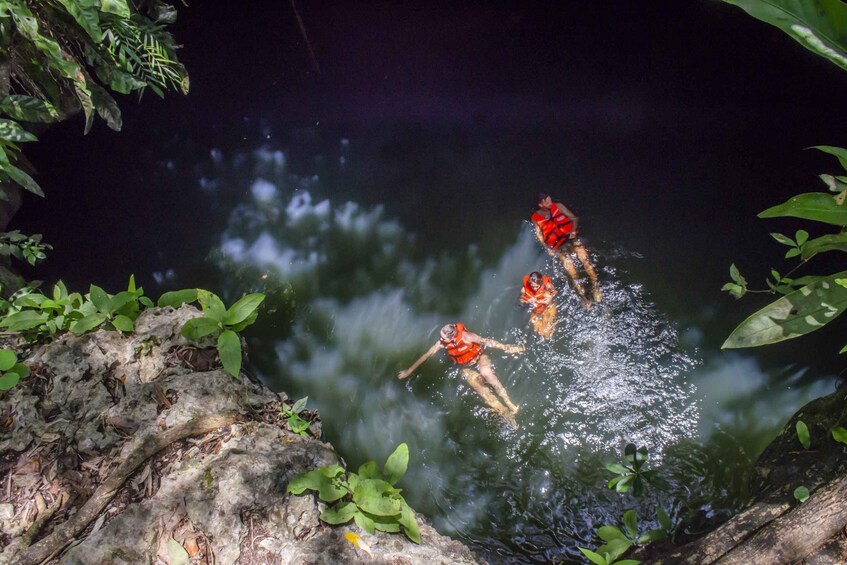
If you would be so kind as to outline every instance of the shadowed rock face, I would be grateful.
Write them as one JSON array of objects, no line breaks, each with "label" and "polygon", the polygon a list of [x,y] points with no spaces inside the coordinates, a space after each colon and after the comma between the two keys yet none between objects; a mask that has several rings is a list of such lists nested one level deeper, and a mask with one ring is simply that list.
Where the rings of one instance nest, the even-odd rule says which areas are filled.
[{"label": "shadowed rock face", "polygon": [[[188,554],[192,562],[207,559],[219,563],[480,563],[479,559],[460,543],[441,536],[419,518],[422,542],[419,546],[396,534],[368,535],[353,525],[331,528],[319,521],[321,508],[314,495],[292,496],[285,493],[288,480],[303,472],[340,461],[332,446],[319,440],[321,433],[317,414],[311,414],[310,438],[291,433],[281,415],[281,398],[257,382],[234,379],[217,367],[200,373],[185,349],[211,347],[214,340],[188,344],[178,331],[184,322],[200,313],[188,305],[178,309],[151,309],[138,317],[135,335],[101,331],[81,336],[67,336],[33,350],[25,361],[33,372],[0,401],[4,432],[0,442],[0,485],[0,524],[3,533],[1,563],[23,562],[36,549],[49,548],[54,563],[128,563],[173,562]],[[203,434],[184,434],[172,442],[170,433],[206,416],[228,416],[228,423]],[[61,531],[84,514],[84,504],[104,495],[104,507],[67,539],[77,538],[70,544],[60,539]],[[343,533],[356,531],[373,551],[373,559],[346,540]],[[128,476],[111,492],[103,485],[124,471]],[[138,456],[145,451],[155,454],[148,458]],[[29,537],[34,523],[38,533]]]}]

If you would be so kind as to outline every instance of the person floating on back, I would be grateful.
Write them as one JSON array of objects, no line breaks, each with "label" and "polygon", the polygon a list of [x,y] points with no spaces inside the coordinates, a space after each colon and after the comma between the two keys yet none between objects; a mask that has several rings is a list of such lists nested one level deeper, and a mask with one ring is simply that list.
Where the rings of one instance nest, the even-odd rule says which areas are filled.
[{"label": "person floating on back", "polygon": [[[455,363],[465,366],[462,371],[463,376],[471,387],[486,403],[491,408],[514,426],[516,426],[514,415],[520,410],[510,399],[507,392],[494,373],[492,364],[484,351],[484,347],[494,347],[508,353],[522,353],[526,349],[521,345],[507,345],[489,338],[482,337],[470,331],[462,323],[446,324],[440,331],[440,339],[409,368],[398,373],[397,379],[406,379],[425,361],[441,349],[445,350]],[[489,387],[497,394],[492,393]]]},{"label": "person floating on back", "polygon": [[587,250],[578,235],[578,218],[563,204],[559,202],[553,202],[551,197],[544,193],[539,193],[537,199],[539,208],[531,216],[536,236],[551,256],[558,255],[584,306],[590,306],[591,302],[582,284],[571,256],[573,252],[581,263],[592,285],[592,296],[594,304],[602,301],[602,295],[599,289],[596,273],[592,264]]},{"label": "person floating on back", "polygon": [[557,292],[549,277],[538,272],[532,272],[531,274],[524,276],[520,299],[521,303],[528,304],[531,313],[530,320],[536,333],[543,339],[550,339],[555,328],[557,307],[553,300]]}]

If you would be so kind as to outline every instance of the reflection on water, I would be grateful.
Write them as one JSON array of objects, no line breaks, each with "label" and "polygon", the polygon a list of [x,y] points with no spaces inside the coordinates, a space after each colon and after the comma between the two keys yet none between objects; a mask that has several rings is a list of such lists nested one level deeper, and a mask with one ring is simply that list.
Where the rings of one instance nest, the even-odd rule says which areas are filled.
[{"label": "reflection on water", "polygon": [[[234,209],[219,248],[220,267],[267,274],[267,285],[284,280],[292,285],[296,303],[289,330],[259,338],[274,340],[275,359],[259,359],[259,370],[270,385],[309,399],[323,414],[327,435],[352,466],[370,459],[383,460],[400,441],[409,443],[413,461],[402,485],[409,503],[432,519],[439,530],[463,538],[495,561],[538,562],[576,558],[576,545],[594,546],[593,529],[617,521],[625,508],[636,507],[642,521],[649,524],[658,503],[675,514],[690,500],[706,514],[726,512],[743,502],[743,477],[757,451],[801,401],[823,391],[826,385],[775,387],[750,358],[736,354],[700,361],[697,350],[681,346],[676,326],[654,308],[648,290],[617,266],[619,257],[639,257],[619,247],[606,256],[596,252],[605,302],[583,311],[555,262],[539,249],[528,226],[522,226],[494,264],[483,265],[471,248],[459,248],[447,255],[421,257],[420,244],[381,209],[319,197],[319,179],[288,175],[283,153],[262,150],[235,159],[252,160],[254,173],[240,182],[249,187],[246,200]],[[436,340],[440,326],[455,319],[465,322],[474,332],[510,343],[525,343],[528,352],[516,356],[490,351],[498,376],[520,407],[517,431],[504,426],[459,378],[459,370],[441,354],[428,362],[406,383],[393,378]],[[650,447],[652,463],[664,462],[663,472],[672,482],[671,493],[650,493],[642,502],[608,491],[604,463],[616,459],[627,441]],[[541,341],[527,329],[527,314],[517,301],[521,277],[534,269],[551,274],[559,290],[559,324],[551,341]],[[230,276],[232,295],[259,283]]]}]

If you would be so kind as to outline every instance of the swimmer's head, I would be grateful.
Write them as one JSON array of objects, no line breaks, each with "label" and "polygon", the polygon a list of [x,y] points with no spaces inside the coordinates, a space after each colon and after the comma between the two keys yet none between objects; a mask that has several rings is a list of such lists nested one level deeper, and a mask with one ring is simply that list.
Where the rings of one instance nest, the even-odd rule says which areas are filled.
[{"label": "swimmer's head", "polygon": [[457,332],[457,328],[455,324],[448,324],[443,326],[440,331],[440,335],[441,339],[446,341],[451,339],[455,336]]},{"label": "swimmer's head", "polygon": [[543,282],[543,277],[541,273],[537,272],[532,272],[529,276],[529,283],[532,289],[535,290],[541,286]]}]

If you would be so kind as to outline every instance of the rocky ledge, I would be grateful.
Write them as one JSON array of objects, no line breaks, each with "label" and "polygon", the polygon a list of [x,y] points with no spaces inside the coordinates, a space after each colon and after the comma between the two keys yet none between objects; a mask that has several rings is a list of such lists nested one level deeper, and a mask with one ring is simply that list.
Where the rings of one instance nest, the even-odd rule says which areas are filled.
[{"label": "rocky ledge", "polygon": [[[0,563],[259,563],[321,564],[326,563],[482,563],[467,547],[439,534],[418,515],[422,542],[420,546],[397,534],[366,534],[353,525],[330,528],[318,520],[322,507],[313,495],[293,496],[285,493],[289,479],[303,472],[341,461],[330,444],[321,441],[319,414],[309,410],[309,438],[290,432],[281,411],[285,395],[277,395],[256,381],[233,379],[220,368],[212,342],[188,343],[179,331],[185,320],[201,315],[194,307],[150,309],[138,318],[134,335],[102,330],[79,336],[67,335],[31,350],[25,360],[32,374],[0,399]],[[345,532],[356,531],[372,550],[372,557],[345,539]]]}]

